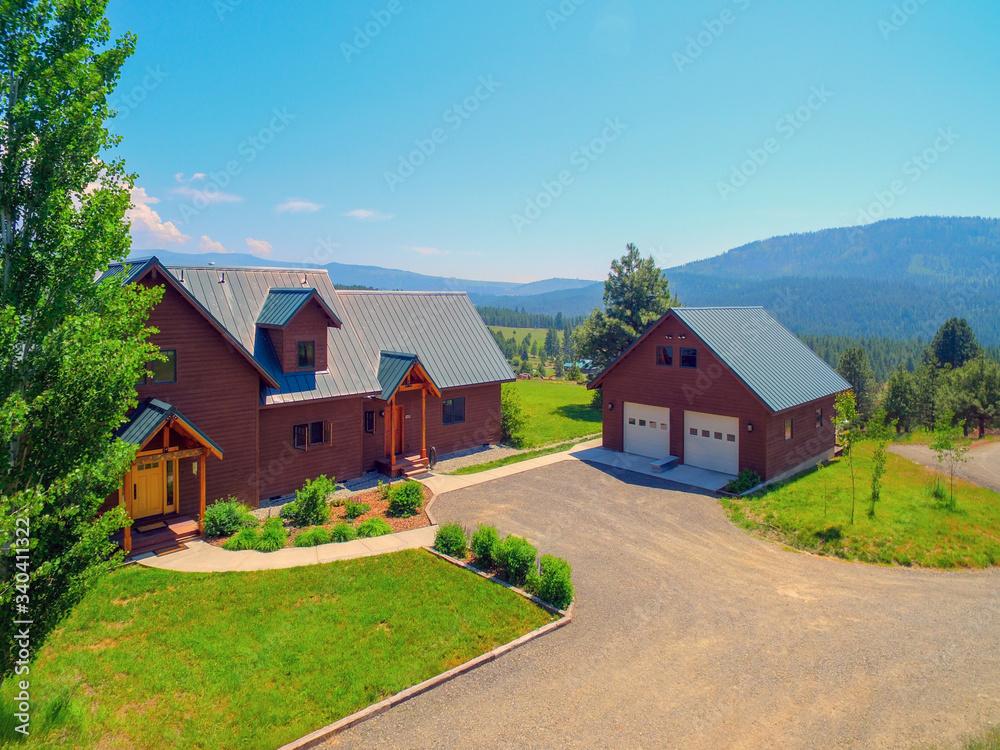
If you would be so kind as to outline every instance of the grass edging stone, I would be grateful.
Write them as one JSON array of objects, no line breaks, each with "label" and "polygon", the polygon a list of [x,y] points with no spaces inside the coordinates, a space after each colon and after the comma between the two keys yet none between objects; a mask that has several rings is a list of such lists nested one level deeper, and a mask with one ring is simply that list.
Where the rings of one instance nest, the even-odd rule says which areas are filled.
[{"label": "grass edging stone", "polygon": [[466,563],[442,554],[426,546],[425,551],[447,562],[508,588],[559,618],[489,652],[411,687],[283,746],[277,750],[303,750],[319,746],[335,735],[375,717],[408,700],[423,694],[460,676],[491,662],[524,645],[542,636],[566,626],[572,621],[573,604],[564,612],[530,594],[495,577],[489,575]]}]

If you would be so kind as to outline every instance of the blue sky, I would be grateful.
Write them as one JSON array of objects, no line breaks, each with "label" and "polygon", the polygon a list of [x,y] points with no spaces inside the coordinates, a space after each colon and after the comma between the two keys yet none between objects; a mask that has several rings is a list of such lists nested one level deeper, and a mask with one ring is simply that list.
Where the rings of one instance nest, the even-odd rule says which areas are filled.
[{"label": "blue sky", "polygon": [[1000,145],[995,126],[1000,119],[1000,5],[984,2],[842,0],[836,3],[747,0],[678,3],[588,0],[481,4],[389,0],[288,3],[251,0],[176,0],[167,4],[112,0],[108,11],[115,32],[135,31],[139,49],[126,65],[114,100],[120,112],[112,128],[125,137],[119,150],[138,177],[132,216],[135,249],[224,250],[292,261],[363,263],[465,278],[527,280],[556,276],[600,279],[627,242],[635,242],[666,268],[771,236],[917,214],[998,216]]}]

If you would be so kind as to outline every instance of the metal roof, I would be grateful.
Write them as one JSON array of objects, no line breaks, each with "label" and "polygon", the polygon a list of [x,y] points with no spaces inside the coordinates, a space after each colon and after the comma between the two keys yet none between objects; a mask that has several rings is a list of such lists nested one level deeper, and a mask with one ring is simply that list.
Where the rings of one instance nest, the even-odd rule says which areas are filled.
[{"label": "metal roof", "polygon": [[128,421],[117,430],[116,435],[125,442],[142,447],[160,428],[164,422],[172,418],[180,420],[186,427],[196,434],[221,457],[223,453],[222,449],[178,410],[171,405],[158,399],[151,398],[143,401],[136,409],[130,417]]},{"label": "metal roof", "polygon": [[347,313],[345,328],[351,327],[360,341],[373,368],[378,366],[383,351],[398,352],[411,352],[418,357],[421,365],[439,389],[487,383],[513,381],[515,376],[488,329],[465,293],[434,292],[396,292],[341,290],[336,293]]},{"label": "metal roof", "polygon": [[348,326],[327,329],[328,370],[312,373],[284,373],[268,338],[257,325],[258,317],[272,289],[312,289],[336,320],[343,321],[346,317],[326,269],[257,269],[206,267],[184,267],[182,281],[179,267],[170,266],[166,269],[192,294],[231,335],[252,353],[254,358],[278,385],[280,390],[266,387],[262,394],[262,404],[292,403],[315,399],[357,395],[374,395],[381,392],[375,368],[353,332]]},{"label": "metal roof", "polygon": [[314,287],[301,287],[299,288],[274,288],[270,289],[256,320],[257,325],[281,327],[286,326],[309,300],[315,299],[331,319],[333,323],[339,327],[342,323],[323,301]]},{"label": "metal roof", "polygon": [[[423,366],[419,359],[415,354],[408,353],[381,351],[378,370],[378,377],[383,389],[380,400],[388,401],[395,393],[414,365]],[[439,386],[432,380],[433,385],[440,390]]]},{"label": "metal roof", "polygon": [[153,258],[137,258],[124,263],[120,262],[112,263],[97,279],[97,283],[102,282],[110,278],[120,277],[122,285],[127,285],[134,282],[144,273],[147,268],[155,259]]},{"label": "metal roof", "polygon": [[798,338],[761,307],[732,307],[690,308],[681,307],[671,310],[684,323],[773,411],[777,412],[850,389],[851,385]]}]

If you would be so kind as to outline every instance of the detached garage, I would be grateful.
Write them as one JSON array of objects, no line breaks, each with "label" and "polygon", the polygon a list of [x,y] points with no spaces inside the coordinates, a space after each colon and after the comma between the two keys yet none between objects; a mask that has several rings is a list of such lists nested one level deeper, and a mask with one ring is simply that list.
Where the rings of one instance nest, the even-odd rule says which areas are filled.
[{"label": "detached garage", "polygon": [[743,469],[752,469],[767,481],[791,475],[832,456],[835,446],[834,397],[851,387],[839,375],[761,307],[673,308],[605,369],[588,387],[603,389],[603,447],[655,459],[678,458],[681,463],[733,476]]}]

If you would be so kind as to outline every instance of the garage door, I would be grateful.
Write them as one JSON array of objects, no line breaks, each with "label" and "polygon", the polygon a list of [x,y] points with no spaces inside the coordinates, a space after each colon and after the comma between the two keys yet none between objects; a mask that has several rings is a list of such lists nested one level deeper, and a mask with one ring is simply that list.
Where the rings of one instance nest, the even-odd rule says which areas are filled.
[{"label": "garage door", "polygon": [[739,474],[739,422],[737,418],[686,411],[684,417],[685,422],[684,457],[684,464],[728,474]]},{"label": "garage door", "polygon": [[624,451],[628,453],[659,459],[666,458],[670,455],[669,444],[669,409],[626,402],[624,406]]}]

